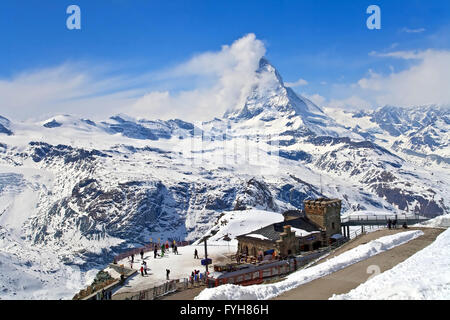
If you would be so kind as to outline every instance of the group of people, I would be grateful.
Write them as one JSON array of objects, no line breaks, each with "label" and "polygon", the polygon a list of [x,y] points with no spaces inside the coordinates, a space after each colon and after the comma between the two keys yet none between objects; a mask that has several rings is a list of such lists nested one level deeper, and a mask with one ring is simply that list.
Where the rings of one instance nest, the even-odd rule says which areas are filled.
[{"label": "group of people", "polygon": [[388,222],[388,228],[391,229],[396,229],[397,227],[397,219],[391,220],[389,217]]},{"label": "group of people", "polygon": [[[154,246],[154,250],[153,250],[155,260],[158,256],[163,257],[169,250],[169,244],[168,243],[161,245],[161,249],[160,247],[161,252],[162,253],[158,254],[158,249],[156,245]],[[176,244],[174,243],[171,244],[172,251],[173,253],[178,255],[178,248]]]},{"label": "group of people", "polygon": [[97,292],[96,299],[97,300],[112,300],[112,292],[110,291],[105,291],[103,288],[101,292]]},{"label": "group of people", "polygon": [[[391,229],[397,229],[397,222],[398,224],[397,218],[396,218],[392,220],[389,217],[388,222],[388,228]],[[405,229],[409,228],[408,227],[406,221],[405,221],[402,226]]]},{"label": "group of people", "polygon": [[193,270],[189,278],[190,282],[193,284],[194,282],[198,282],[203,280],[204,276],[201,272],[200,274],[200,270]]},{"label": "group of people", "polygon": [[[153,250],[155,260],[158,256],[163,257],[169,250],[169,242],[160,246],[161,254],[158,253],[158,246],[154,244],[154,250]],[[142,248],[140,251],[140,255],[142,263],[139,269],[142,277],[148,275],[147,270],[149,269],[146,262],[144,258],[144,251]],[[190,280],[193,284],[194,280],[196,282],[203,280],[204,276],[199,270],[194,270],[190,276]],[[178,247],[174,241],[171,245],[172,252],[178,255]],[[134,257],[134,253],[129,256],[129,260],[131,265],[131,269],[133,269]],[[194,259],[200,259],[198,254],[198,250],[195,248],[194,255]],[[166,268],[166,279],[169,280],[170,270]]]},{"label": "group of people", "polygon": [[[154,256],[155,260],[158,256],[163,257],[164,257],[165,253],[169,251],[169,244],[167,243],[162,245],[161,246],[161,254],[158,253],[158,249],[156,245],[154,247]],[[148,274],[147,271],[148,270],[147,263],[144,258],[144,251],[145,250],[141,249],[140,254],[142,262],[140,269],[141,275],[143,276]],[[171,246],[172,250],[173,253],[178,255],[178,248],[174,241]],[[133,269],[134,258],[134,254],[131,254],[130,259],[131,270],[132,269]],[[170,269],[166,269],[166,279],[169,280]]]}]

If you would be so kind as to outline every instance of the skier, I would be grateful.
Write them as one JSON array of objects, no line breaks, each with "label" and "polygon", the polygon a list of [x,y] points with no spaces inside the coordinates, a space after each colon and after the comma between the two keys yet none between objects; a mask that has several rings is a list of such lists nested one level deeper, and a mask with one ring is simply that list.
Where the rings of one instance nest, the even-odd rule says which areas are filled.
[{"label": "skier", "polygon": [[142,261],[143,259],[144,252],[142,248],[140,252],[141,258]]},{"label": "skier", "polygon": [[169,278],[170,270],[168,269],[166,269],[166,279],[169,280]]},{"label": "skier", "polygon": [[141,271],[141,275],[144,276],[144,268],[145,267],[141,266],[140,271]]},{"label": "skier", "polygon": [[388,229],[391,229],[392,222],[390,218],[388,220]]},{"label": "skier", "polygon": [[154,259],[156,259],[158,254],[157,251],[157,246],[154,246]]},{"label": "skier", "polygon": [[134,263],[134,254],[132,254],[131,257],[131,263]]},{"label": "skier", "polygon": [[393,224],[393,228],[396,229],[397,227],[397,219],[394,219]]},{"label": "skier", "polygon": [[198,254],[197,248],[196,250],[195,248],[194,255],[194,259],[199,259]]},{"label": "skier", "polygon": [[164,245],[162,245],[161,248],[161,257],[164,257],[165,249],[164,250]]},{"label": "skier", "polygon": [[174,245],[174,250],[175,254],[179,255],[178,254],[177,245]]}]

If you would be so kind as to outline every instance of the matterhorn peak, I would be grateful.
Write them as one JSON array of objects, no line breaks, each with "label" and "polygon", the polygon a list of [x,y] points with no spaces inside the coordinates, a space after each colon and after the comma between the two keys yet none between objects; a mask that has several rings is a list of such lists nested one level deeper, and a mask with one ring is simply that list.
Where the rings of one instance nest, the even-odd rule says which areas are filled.
[{"label": "matterhorn peak", "polygon": [[226,113],[224,117],[234,120],[246,120],[257,117],[270,118],[277,118],[289,116],[295,116],[306,117],[319,115],[322,117],[326,117],[322,110],[310,101],[297,94],[290,88],[285,86],[281,76],[275,67],[263,56],[259,62],[259,66],[255,73],[255,81],[245,100],[244,106],[239,106],[231,112]]},{"label": "matterhorn peak", "polygon": [[273,74],[280,85],[284,87],[284,83],[281,76],[275,67],[264,57],[262,57],[259,62],[259,67],[257,71],[255,72],[258,74],[265,74],[263,73]]}]

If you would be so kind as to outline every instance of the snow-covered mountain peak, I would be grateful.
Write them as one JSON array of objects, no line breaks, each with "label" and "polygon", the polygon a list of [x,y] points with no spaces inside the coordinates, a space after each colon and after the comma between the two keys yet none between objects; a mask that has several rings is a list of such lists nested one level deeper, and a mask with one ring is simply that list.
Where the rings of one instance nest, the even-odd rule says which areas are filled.
[{"label": "snow-covered mountain peak", "polygon": [[343,126],[337,124],[333,119],[329,117],[317,106],[314,103],[298,94],[291,87],[286,87],[281,76],[275,67],[267,60],[267,59],[262,58],[255,73],[255,81],[245,101],[244,105],[232,111],[225,114],[224,118],[240,123],[245,127],[253,127],[258,126],[263,128],[264,132],[274,134],[282,134],[286,131],[299,131],[304,135],[351,136],[355,138],[360,138],[347,131]]}]

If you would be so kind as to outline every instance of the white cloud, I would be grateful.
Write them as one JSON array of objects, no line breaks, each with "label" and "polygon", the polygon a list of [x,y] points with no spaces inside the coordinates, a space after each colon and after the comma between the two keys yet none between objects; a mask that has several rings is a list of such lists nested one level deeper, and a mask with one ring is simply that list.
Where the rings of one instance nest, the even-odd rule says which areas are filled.
[{"label": "white cloud", "polygon": [[318,94],[314,94],[310,95],[305,93],[302,93],[302,97],[303,96],[311,101],[315,104],[320,107],[325,105],[325,103],[327,99],[324,97]]},{"label": "white cloud", "polygon": [[305,80],[301,78],[296,81],[294,82],[285,82],[285,85],[288,87],[296,87],[308,85],[308,82]]},{"label": "white cloud", "polygon": [[442,51],[428,50],[420,52],[394,52],[390,54],[385,54],[386,57],[394,57],[404,59],[419,59],[418,63],[405,70],[397,72],[392,72],[388,75],[384,75],[374,72],[370,72],[369,76],[358,81],[359,88],[363,89],[363,93],[372,98],[377,105],[382,105],[389,104],[403,106],[407,106],[429,104],[445,104],[450,103],[450,92],[449,88],[450,80],[450,51]]},{"label": "white cloud", "polygon": [[343,99],[331,99],[327,104],[328,107],[340,108],[351,109],[363,109],[372,107],[371,103],[355,95],[351,96],[351,97]]},{"label": "white cloud", "polygon": [[237,40],[231,46],[225,45],[219,52],[207,52],[194,57],[188,61],[166,72],[166,76],[175,78],[179,77],[200,76],[208,77],[210,85],[175,93],[164,91],[150,92],[140,99],[130,108],[129,113],[135,116],[168,118],[178,117],[188,120],[208,120],[216,116],[221,116],[228,110],[237,106],[242,106],[245,98],[255,80],[255,71],[258,67],[260,59],[265,55],[265,48],[262,42],[253,34],[249,34]]},{"label": "white cloud", "polygon": [[397,71],[390,65],[390,74],[383,74],[369,69],[367,76],[354,83],[346,85],[336,85],[336,90],[334,93],[340,98],[332,97],[327,103],[328,106],[346,108],[369,107],[375,107],[387,105],[393,105],[407,107],[412,106],[432,104],[450,104],[450,51],[424,50],[426,51],[400,51],[385,53],[370,52],[370,55],[385,58],[393,58],[407,60],[411,62],[410,66],[403,70]]},{"label": "white cloud", "polygon": [[424,28],[420,28],[414,29],[406,28],[406,27],[401,30],[401,31],[407,33],[422,33],[426,31],[426,29]]},{"label": "white cloud", "polygon": [[416,59],[423,59],[425,56],[425,52],[416,50],[417,51],[398,51],[386,53],[378,53],[374,51],[370,52],[369,55],[371,56],[382,57],[386,57],[399,58],[407,60]]},{"label": "white cloud", "polygon": [[64,64],[58,67],[44,69],[21,73],[9,79],[0,79],[1,114],[12,117],[15,119],[40,118],[60,113],[68,113],[88,115],[94,115],[125,107],[133,95],[138,93],[129,89],[124,91],[120,89],[127,80],[115,77],[101,79],[94,75],[98,70],[94,70],[93,66]]},{"label": "white cloud", "polygon": [[[219,51],[200,54],[172,68],[134,75],[123,75],[119,77],[112,77],[106,73],[111,71],[110,67],[68,63],[57,67],[25,72],[8,79],[0,79],[1,114],[14,119],[45,118],[60,113],[103,118],[118,113],[125,113],[137,117],[145,117],[155,119],[180,118],[190,120],[208,120],[216,116],[222,116],[227,109],[243,104],[243,99],[250,89],[256,76],[254,71],[258,68],[260,59],[265,53],[264,44],[253,34],[249,34],[229,45],[224,45]],[[190,86],[194,89],[179,91],[169,91],[177,85],[183,87]]]}]

